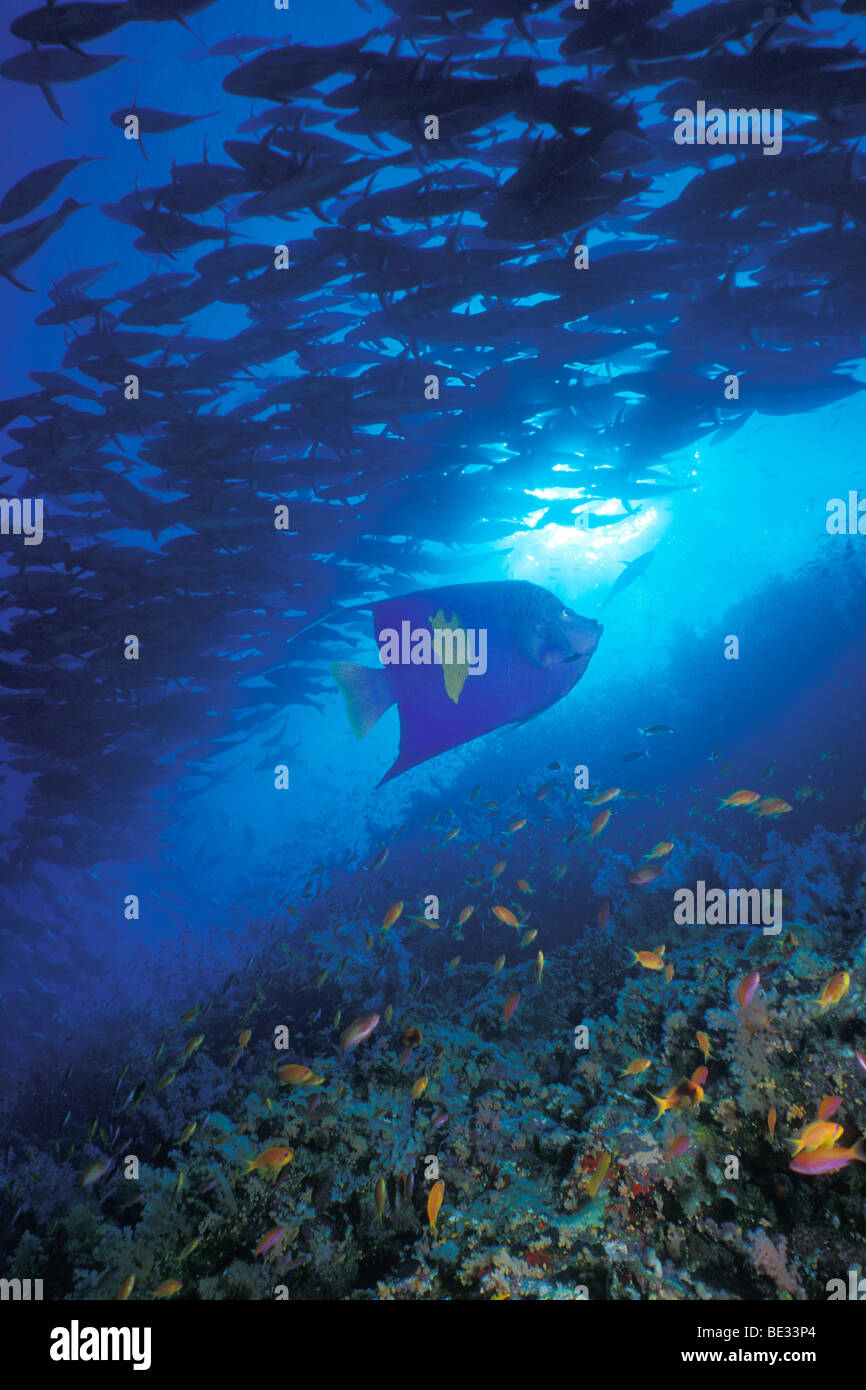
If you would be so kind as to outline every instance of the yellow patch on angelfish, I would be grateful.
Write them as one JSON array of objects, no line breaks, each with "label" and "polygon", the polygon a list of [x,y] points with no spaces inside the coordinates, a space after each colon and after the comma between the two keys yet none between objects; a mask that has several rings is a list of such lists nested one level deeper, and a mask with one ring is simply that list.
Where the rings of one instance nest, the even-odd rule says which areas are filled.
[{"label": "yellow patch on angelfish", "polygon": [[[446,692],[450,699],[457,704],[469,672],[467,660],[467,636],[458,616],[454,613],[449,621],[445,619],[444,611],[441,607],[434,617],[428,618],[434,633],[438,631],[448,632],[450,640],[442,638],[440,644],[443,655],[442,661]],[[458,633],[463,633],[463,662],[459,663],[454,660],[455,650],[459,645],[457,638]]]}]

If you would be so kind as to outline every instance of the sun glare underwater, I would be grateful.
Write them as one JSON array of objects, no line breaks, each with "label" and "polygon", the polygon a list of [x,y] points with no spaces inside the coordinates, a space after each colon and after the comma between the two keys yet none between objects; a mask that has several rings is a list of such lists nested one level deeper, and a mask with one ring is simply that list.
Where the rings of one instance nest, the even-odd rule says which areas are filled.
[{"label": "sun glare underwater", "polygon": [[866,324],[866,0],[588,0],[337,0],[326,7],[217,0],[104,0],[31,9],[3,0],[0,294],[3,317],[0,682],[3,748],[0,947],[3,1042],[0,1275],[41,1281],[50,1300],[823,1300],[866,1263],[866,859],[864,335]]}]

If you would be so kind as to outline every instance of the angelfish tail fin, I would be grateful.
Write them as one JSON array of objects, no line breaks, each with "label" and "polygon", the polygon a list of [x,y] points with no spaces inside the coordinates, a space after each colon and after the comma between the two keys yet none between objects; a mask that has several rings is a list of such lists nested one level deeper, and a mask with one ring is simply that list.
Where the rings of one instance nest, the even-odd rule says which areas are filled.
[{"label": "angelfish tail fin", "polygon": [[339,686],[345,701],[348,717],[356,739],[361,740],[372,728],[395,701],[387,671],[367,668],[349,661],[333,661],[330,667],[331,673]]}]

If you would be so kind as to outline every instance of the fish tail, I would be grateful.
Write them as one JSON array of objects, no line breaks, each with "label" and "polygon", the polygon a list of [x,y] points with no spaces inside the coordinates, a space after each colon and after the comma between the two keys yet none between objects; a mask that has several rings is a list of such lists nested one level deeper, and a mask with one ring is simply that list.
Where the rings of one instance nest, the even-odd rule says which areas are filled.
[{"label": "fish tail", "polygon": [[360,740],[370,731],[395,700],[387,673],[364,667],[356,663],[345,661],[333,661],[330,667],[331,673],[339,686],[345,701],[349,721],[356,739]]},{"label": "fish tail", "polygon": [[850,1152],[851,1158],[857,1161],[866,1162],[866,1150],[862,1139],[858,1139],[851,1148]]},{"label": "fish tail", "polygon": [[651,1097],[655,1102],[657,1107],[657,1111],[655,1119],[659,1119],[665,1112],[668,1107],[665,1099],[650,1093]]}]

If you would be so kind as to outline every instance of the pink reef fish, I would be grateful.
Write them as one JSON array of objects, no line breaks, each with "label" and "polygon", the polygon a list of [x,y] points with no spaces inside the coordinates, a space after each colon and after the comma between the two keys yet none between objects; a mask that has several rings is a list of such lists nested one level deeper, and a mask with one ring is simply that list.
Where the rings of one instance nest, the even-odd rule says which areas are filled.
[{"label": "pink reef fish", "polygon": [[826,1146],[807,1152],[800,1152],[788,1166],[792,1171],[807,1175],[818,1175],[837,1171],[845,1168],[853,1161],[866,1162],[866,1152],[863,1147],[862,1141],[858,1140],[851,1148],[841,1148],[833,1146]]},{"label": "pink reef fish", "polygon": [[340,1049],[344,1054],[349,1050],[357,1046],[371,1035],[380,1021],[380,1014],[368,1014],[357,1019],[345,1029],[340,1038]]}]

